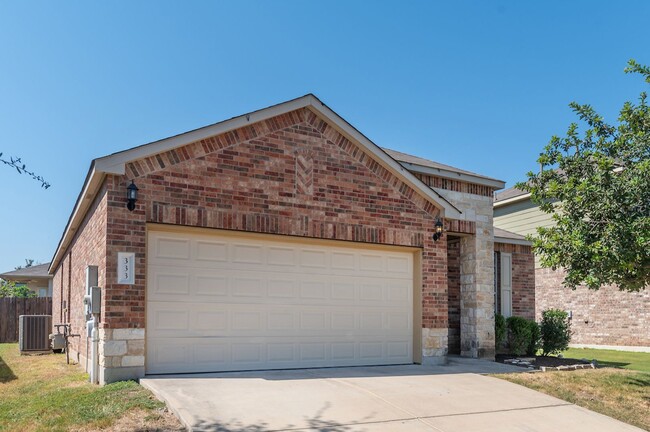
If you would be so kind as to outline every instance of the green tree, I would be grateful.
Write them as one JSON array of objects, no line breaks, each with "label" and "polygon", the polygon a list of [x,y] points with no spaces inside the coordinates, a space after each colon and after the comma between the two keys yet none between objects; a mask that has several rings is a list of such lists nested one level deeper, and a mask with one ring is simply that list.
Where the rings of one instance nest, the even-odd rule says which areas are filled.
[{"label": "green tree", "polygon": [[21,284],[17,285],[12,281],[8,281],[0,280],[0,298],[5,297],[30,298],[37,297],[37,294],[29,289],[26,285]]},{"label": "green tree", "polygon": [[[552,215],[555,225],[549,228],[538,228],[536,235],[530,237],[535,251],[543,266],[555,269],[562,268],[566,270],[564,285],[574,289],[582,283],[593,290],[613,283],[622,290],[637,291],[650,285],[650,113],[646,93],[642,91],[638,103],[626,102],[622,108],[616,125],[607,124],[590,105],[583,105],[573,102],[570,106],[582,122],[589,127],[581,134],[577,123],[571,124],[565,137],[553,136],[538,160],[543,169],[538,173],[528,173],[528,181],[517,185],[520,189],[530,192],[532,201],[540,205],[541,210]],[[630,60],[624,72],[641,74],[650,85],[650,68]]]}]

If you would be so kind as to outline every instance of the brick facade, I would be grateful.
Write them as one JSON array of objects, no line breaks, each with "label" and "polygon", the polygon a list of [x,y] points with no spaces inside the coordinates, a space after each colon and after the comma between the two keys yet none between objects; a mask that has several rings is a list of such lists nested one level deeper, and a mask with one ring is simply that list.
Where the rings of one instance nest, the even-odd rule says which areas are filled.
[{"label": "brick facade", "polygon": [[554,271],[550,269],[539,268],[535,270],[537,291],[536,316],[540,319],[543,310],[551,308],[563,309],[572,313],[572,344],[626,346],[650,346],[650,291],[646,290],[636,293],[621,291],[615,286],[608,286],[596,291],[582,287],[572,290],[562,286],[564,271]]},{"label": "brick facade", "polygon": [[86,268],[89,264],[98,266],[98,280],[99,286],[105,286],[106,276],[106,239],[107,217],[107,194],[106,187],[102,187],[98,193],[82,224],[76,234],[72,244],[55,270],[53,280],[53,324],[68,323],[72,334],[78,334],[81,336],[70,338],[70,347],[72,354],[72,358],[88,369],[86,364],[89,340],[86,329],[86,319],[83,298],[86,293]]},{"label": "brick facade", "polygon": [[519,316],[529,319],[535,319],[535,268],[534,257],[531,246],[500,243],[494,243],[494,252],[503,252],[512,254],[512,315]]},{"label": "brick facade", "polygon": [[[75,311],[70,320],[76,333],[86,323],[82,316],[85,266],[91,264],[100,266],[100,284],[103,288],[100,334],[100,379],[104,382],[141,376],[144,372],[145,308],[147,223],[155,223],[413,247],[421,248],[422,348],[424,360],[447,354],[449,325],[448,305],[447,240],[433,241],[434,225],[441,212],[417,191],[386,169],[361,148],[309,109],[302,108],[126,164],[126,175],[107,175],[102,188],[77,235],[57,267],[54,280],[54,314],[61,314],[61,300],[69,296]],[[491,197],[450,190],[448,199],[468,211],[462,220],[445,220],[446,229],[468,235],[462,239],[467,243],[455,264],[460,272],[454,283],[459,287],[464,277],[464,301],[462,338],[467,339],[468,355],[491,357],[494,348],[492,307],[492,256]],[[136,256],[135,285],[123,285],[116,283],[117,252],[134,252]],[[134,212],[127,211],[125,190],[132,179],[139,187],[139,198]],[[85,345],[81,344],[72,348],[85,353]]]},{"label": "brick facade", "polygon": [[447,249],[448,253],[447,257],[448,263],[448,323],[449,327],[448,336],[448,353],[459,355],[461,351],[460,316],[461,301],[460,282],[460,237],[448,237],[448,244]]}]

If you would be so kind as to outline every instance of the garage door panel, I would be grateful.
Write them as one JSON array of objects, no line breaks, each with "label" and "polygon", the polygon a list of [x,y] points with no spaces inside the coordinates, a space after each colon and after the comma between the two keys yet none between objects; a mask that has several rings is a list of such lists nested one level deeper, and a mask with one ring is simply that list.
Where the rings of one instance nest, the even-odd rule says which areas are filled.
[{"label": "garage door panel", "polygon": [[146,373],[165,373],[408,363],[412,361],[413,305],[413,258],[411,252],[363,249],[316,243],[308,245],[284,241],[238,237],[220,234],[155,232],[151,231],[148,240],[147,331]]},{"label": "garage door panel", "polygon": [[147,340],[154,347],[148,347],[146,364],[147,374],[168,373],[272,369],[303,367],[315,367],[373,365],[386,364],[387,360],[393,363],[411,363],[411,345],[407,342],[377,339],[343,342],[330,337],[317,341],[306,338],[223,338],[216,339],[208,338],[164,338]]},{"label": "garage door panel", "polygon": [[353,306],[327,308],[317,305],[272,305],[226,304],[149,302],[147,313],[147,335],[153,337],[192,337],[205,336],[210,337],[249,336],[262,333],[271,336],[325,336],[333,334],[355,337],[380,334],[397,337],[410,338],[412,331],[412,315],[378,308],[371,310],[360,310]]}]

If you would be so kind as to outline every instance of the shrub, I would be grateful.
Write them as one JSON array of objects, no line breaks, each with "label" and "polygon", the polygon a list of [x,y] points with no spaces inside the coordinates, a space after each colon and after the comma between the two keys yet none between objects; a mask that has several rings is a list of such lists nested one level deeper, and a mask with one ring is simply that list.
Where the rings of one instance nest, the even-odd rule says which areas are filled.
[{"label": "shrub", "polygon": [[541,330],[539,324],[532,320],[528,320],[528,324],[530,328],[531,335],[528,347],[527,348],[526,355],[531,356],[535,356],[541,345]]},{"label": "shrub", "polygon": [[509,331],[509,337],[508,339],[511,353],[517,355],[522,355],[526,354],[531,344],[532,336],[530,321],[522,317],[512,316],[507,319],[507,324]]},{"label": "shrub", "polygon": [[496,348],[499,348],[503,346],[506,340],[507,336],[507,331],[506,320],[504,316],[500,314],[495,314],[495,340]]},{"label": "shrub", "polygon": [[571,338],[570,322],[568,317],[568,313],[562,310],[556,309],[549,309],[542,312],[541,335],[543,356],[547,356],[551,354],[557,354],[567,349]]}]

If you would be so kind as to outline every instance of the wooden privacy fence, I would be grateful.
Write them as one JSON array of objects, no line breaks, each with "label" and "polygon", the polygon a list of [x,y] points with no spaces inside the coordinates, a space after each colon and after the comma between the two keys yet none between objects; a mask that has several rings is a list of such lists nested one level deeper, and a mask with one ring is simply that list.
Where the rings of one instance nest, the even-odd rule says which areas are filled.
[{"label": "wooden privacy fence", "polygon": [[19,338],[19,315],[52,315],[52,297],[41,297],[39,298],[0,298],[0,343],[7,343],[18,342]]}]

